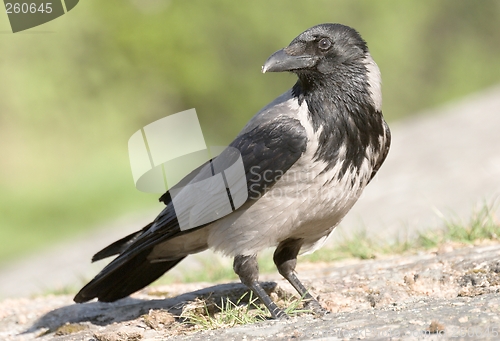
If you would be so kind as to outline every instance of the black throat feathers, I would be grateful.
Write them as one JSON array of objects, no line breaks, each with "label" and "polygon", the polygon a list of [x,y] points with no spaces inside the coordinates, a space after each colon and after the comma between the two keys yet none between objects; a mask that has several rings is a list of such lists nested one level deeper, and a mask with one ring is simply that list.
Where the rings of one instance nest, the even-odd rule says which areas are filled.
[{"label": "black throat feathers", "polygon": [[[327,164],[324,173],[340,162],[344,161],[340,171],[339,178],[343,177],[346,172],[353,168],[358,173],[363,162],[367,159],[372,163],[372,167],[377,169],[376,164],[384,160],[373,160],[372,154],[383,155],[385,147],[381,143],[384,132],[386,126],[381,113],[375,109],[370,93],[366,67],[359,64],[340,67],[331,74],[308,73],[298,74],[299,79],[292,89],[292,94],[298,99],[299,104],[306,100],[314,132],[321,130],[319,137],[319,145],[315,155],[316,160],[323,161]],[[343,150],[345,154],[340,155]]]}]

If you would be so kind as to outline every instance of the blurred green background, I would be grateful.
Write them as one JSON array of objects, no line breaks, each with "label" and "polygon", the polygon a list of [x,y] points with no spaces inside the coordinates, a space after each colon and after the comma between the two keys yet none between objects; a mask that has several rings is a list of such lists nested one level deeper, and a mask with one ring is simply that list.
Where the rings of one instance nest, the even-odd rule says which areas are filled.
[{"label": "blurred green background", "polygon": [[208,145],[228,144],[252,115],[295,82],[294,75],[260,74],[260,67],[270,54],[287,44],[302,31],[318,23],[338,22],[355,27],[367,41],[374,57],[383,72],[384,114],[391,122],[427,108],[450,101],[500,82],[500,0],[438,0],[400,1],[387,0],[287,1],[129,0],[82,0],[71,12],[49,23],[21,33],[12,34],[5,11],[0,14],[0,239],[0,264],[28,252],[33,252],[84,230],[94,228],[101,222],[132,211],[148,211],[158,206],[157,195],[141,193],[134,188],[127,152],[127,139],[141,127],[161,117],[191,108],[196,107]]}]

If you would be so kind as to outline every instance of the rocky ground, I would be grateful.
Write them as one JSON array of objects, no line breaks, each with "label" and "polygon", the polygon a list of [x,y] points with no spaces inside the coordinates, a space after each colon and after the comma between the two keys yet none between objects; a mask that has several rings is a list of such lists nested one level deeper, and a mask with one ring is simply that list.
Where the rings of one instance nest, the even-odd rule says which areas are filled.
[{"label": "rocky ground", "polygon": [[[327,264],[302,264],[298,269],[299,275],[329,313],[323,317],[305,313],[284,321],[265,320],[253,324],[212,330],[207,330],[182,322],[177,316],[205,298],[220,305],[220,297],[230,297],[234,302],[244,294],[244,286],[236,283],[216,285],[205,283],[151,287],[129,298],[110,304],[94,302],[83,304],[73,304],[70,296],[42,296],[30,299],[8,299],[0,303],[0,340],[85,340],[108,341],[157,340],[287,340],[400,339],[419,340],[498,339],[500,331],[500,243],[470,246],[443,245],[437,250],[407,255],[385,257],[369,260],[350,260]],[[278,302],[288,293],[294,293],[291,287],[277,276],[269,275],[265,287]],[[194,313],[203,314],[205,309],[200,309]]]}]

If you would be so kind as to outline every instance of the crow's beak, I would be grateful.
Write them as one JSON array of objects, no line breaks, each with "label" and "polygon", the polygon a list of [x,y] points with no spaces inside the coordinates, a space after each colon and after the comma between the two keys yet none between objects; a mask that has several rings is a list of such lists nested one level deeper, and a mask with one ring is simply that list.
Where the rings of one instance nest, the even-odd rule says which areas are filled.
[{"label": "crow's beak", "polygon": [[262,73],[271,72],[276,72],[291,71],[301,69],[308,68],[315,65],[316,61],[315,57],[306,55],[302,55],[296,56],[288,54],[285,49],[281,49],[270,56],[262,67]]}]

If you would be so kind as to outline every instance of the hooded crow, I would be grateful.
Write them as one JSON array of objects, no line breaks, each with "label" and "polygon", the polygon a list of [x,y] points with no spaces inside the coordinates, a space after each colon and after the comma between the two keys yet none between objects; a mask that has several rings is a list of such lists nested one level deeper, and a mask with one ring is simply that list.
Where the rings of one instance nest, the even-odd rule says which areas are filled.
[{"label": "hooded crow", "polygon": [[[265,107],[252,118],[226,150],[238,150],[243,162],[249,196],[242,206],[218,220],[190,229],[181,229],[173,206],[171,193],[167,192],[160,199],[166,206],[154,221],[142,229],[108,246],[93,257],[94,261],[114,255],[119,255],[111,262],[75,296],[74,301],[80,303],[96,298],[101,301],[110,302],[123,298],[151,283],[177,264],[188,255],[210,249],[234,258],[234,270],[244,284],[254,291],[269,310],[273,318],[286,317],[259,284],[257,254],[265,248],[275,248],[273,259],[280,274],[285,277],[315,312],[325,312],[295,275],[296,258],[299,253],[311,252],[320,247],[361,195],[362,191],[379,169],[388,153],[390,142],[390,131],[382,115],[381,79],[379,69],[369,53],[366,43],[355,29],[339,24],[321,24],[308,29],[297,37],[286,47],[272,54],[262,67],[262,73],[287,71],[296,74],[298,80],[292,88]],[[187,176],[182,182],[187,183],[195,181],[196,175]],[[207,163],[199,168],[198,172],[213,166]]]}]

